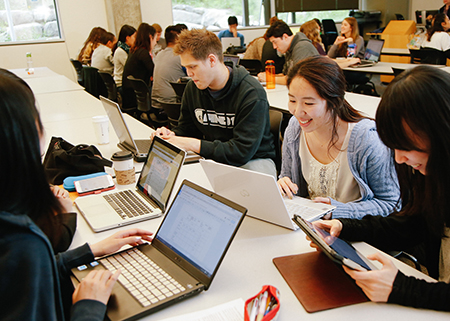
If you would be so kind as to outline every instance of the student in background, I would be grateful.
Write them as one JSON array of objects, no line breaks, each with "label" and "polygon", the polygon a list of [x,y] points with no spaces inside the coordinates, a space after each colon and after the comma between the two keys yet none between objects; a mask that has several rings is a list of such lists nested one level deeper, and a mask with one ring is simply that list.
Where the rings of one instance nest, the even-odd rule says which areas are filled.
[{"label": "student in background", "polygon": [[296,195],[307,197],[319,202],[335,205],[336,207],[331,216],[335,218],[345,217],[360,218],[366,215],[379,215],[386,216],[394,211],[400,196],[394,165],[390,151],[379,139],[374,121],[364,117],[345,100],[345,80],[342,71],[334,61],[323,55],[304,59],[292,68],[288,75],[287,85],[289,90],[289,111],[293,115],[285,132],[282,153],[282,166],[278,182],[282,194],[289,196]]},{"label": "student in background", "polygon": [[223,30],[218,33],[218,38],[221,39],[224,37],[239,37],[240,39],[240,44],[243,48],[245,46],[245,42],[244,37],[242,34],[237,31],[238,21],[236,17],[231,15],[228,19],[228,21],[229,29]]},{"label": "student in background", "polygon": [[363,37],[359,35],[359,31],[358,24],[356,19],[352,17],[347,17],[342,21],[341,28],[341,35],[337,37],[334,43],[330,48],[328,54],[330,58],[344,57],[347,58],[347,54],[348,44],[354,43],[356,45],[355,50],[355,57],[360,59],[364,57],[365,50]]},{"label": "student in background", "polygon": [[155,60],[154,78],[152,92],[152,106],[156,108],[163,108],[160,101],[171,103],[175,103],[177,100],[177,95],[169,82],[177,82],[181,77],[185,77],[186,73],[181,64],[180,56],[173,53],[173,48],[177,42],[178,36],[181,31],[177,26],[168,26],[165,31],[165,36],[167,47],[159,53]]},{"label": "student in background", "polygon": [[185,30],[179,35],[178,42],[174,48],[174,53],[180,55],[181,63],[186,69],[188,76],[193,79],[187,84],[182,100],[181,113],[178,126],[171,131],[164,127],[158,128],[154,134],[159,136],[187,151],[193,151],[208,159],[212,159],[218,162],[261,172],[276,176],[276,170],[274,161],[275,153],[272,135],[270,131],[269,106],[264,88],[241,66],[228,67],[224,63],[221,42],[215,34],[206,30],[194,30]]},{"label": "student in background", "polygon": [[434,18],[432,23],[432,27],[427,30],[427,36],[426,40],[422,43],[422,47],[427,48],[432,48],[443,52],[447,58],[450,58],[450,36],[447,32],[450,28],[450,20],[447,15],[442,13],[438,13]]},{"label": "student in background", "polygon": [[304,33],[307,38],[310,39],[313,44],[317,50],[319,54],[325,56],[326,52],[320,36],[320,28],[316,21],[317,20],[310,20],[301,25],[300,30],[300,32]]},{"label": "student in background", "polygon": [[122,76],[124,67],[129,54],[130,49],[134,44],[136,37],[136,29],[129,25],[123,25],[121,29],[120,29],[118,41],[113,49],[114,59],[114,78],[116,85],[121,93],[122,81]]},{"label": "student in background", "polygon": [[100,43],[98,47],[93,51],[92,57],[91,66],[96,68],[100,71],[109,73],[112,77],[114,73],[114,69],[113,54],[112,49],[115,45],[117,41],[115,35],[109,32],[106,32],[101,35],[100,39]]},{"label": "student in background", "polygon": [[98,46],[100,42],[100,37],[102,34],[107,32],[106,30],[100,27],[94,27],[91,31],[82,48],[79,53],[77,60],[78,60],[83,63],[82,64],[90,66],[91,62],[91,57],[93,52]]},{"label": "student in background", "polygon": [[366,272],[344,269],[356,282],[371,301],[392,303],[420,308],[449,311],[450,289],[450,213],[448,209],[448,193],[450,189],[450,168],[447,163],[450,156],[450,75],[445,71],[427,66],[419,66],[404,72],[393,80],[384,93],[376,113],[376,123],[380,138],[395,153],[396,168],[401,190],[402,207],[398,214],[385,217],[367,216],[360,220],[342,219],[321,222],[317,224],[330,231],[332,235],[341,237],[351,241],[364,241],[384,251],[402,249],[408,251],[417,246],[423,247],[425,256],[421,262],[427,268],[429,275],[440,282],[433,283],[407,276],[398,270],[391,260],[380,254],[373,254],[367,258],[381,262],[383,267],[379,270]]},{"label": "student in background", "polygon": [[[283,20],[278,20],[268,29],[266,35],[272,44],[274,49],[278,50],[281,54],[285,54],[285,63],[283,69],[283,74],[276,74],[276,83],[284,85],[286,84],[286,76],[290,69],[299,61],[308,57],[320,55],[312,43],[303,33],[299,32],[294,35],[288,25]],[[265,72],[258,73],[258,79],[261,81],[265,81]]]},{"label": "student in background", "polygon": [[446,15],[450,18],[450,0],[443,0],[444,6],[443,6],[439,9],[439,13],[442,13]]},{"label": "student in background", "polygon": [[[261,61],[263,68],[265,65],[267,60],[271,60],[274,61],[275,71],[276,74],[280,74],[282,73],[285,62],[285,57],[274,48],[272,43],[267,36],[267,29],[264,37],[267,39],[263,46],[262,50]],[[276,21],[283,21],[274,16],[272,16],[269,23],[271,27]]]},{"label": "student in background", "polygon": [[155,28],[156,32],[156,41],[157,41],[153,49],[152,50],[153,58],[162,50],[166,48],[167,44],[165,38],[162,38],[161,36],[163,31],[161,26],[159,24],[155,23],[151,25]]},{"label": "student in background", "polygon": [[123,105],[124,108],[132,108],[137,106],[136,98],[133,87],[130,80],[126,78],[131,75],[135,78],[144,80],[146,84],[150,87],[152,86],[154,66],[153,60],[151,56],[151,52],[155,45],[157,40],[156,35],[156,31],[153,27],[146,23],[141,23],[137,30],[135,42],[133,46],[131,47],[129,55],[125,65],[122,77]]},{"label": "student in background", "polygon": [[[91,272],[74,290],[70,280],[71,268],[92,262],[95,258],[118,251],[123,245],[141,244],[144,240],[151,241],[150,232],[138,228],[119,232],[97,243],[84,245],[72,250],[54,255],[52,247],[59,242],[61,227],[60,215],[54,215],[73,207],[70,199],[55,196],[47,181],[41,161],[44,128],[35,105],[36,101],[31,90],[21,79],[11,77],[6,70],[0,70],[0,114],[9,116],[0,118],[0,139],[3,143],[3,155],[0,159],[0,165],[4,170],[0,184],[0,274],[2,312],[3,318],[18,320],[103,320],[105,316],[106,306],[113,286],[120,273],[111,274],[108,270]],[[17,182],[29,182],[26,184],[17,184]]]}]

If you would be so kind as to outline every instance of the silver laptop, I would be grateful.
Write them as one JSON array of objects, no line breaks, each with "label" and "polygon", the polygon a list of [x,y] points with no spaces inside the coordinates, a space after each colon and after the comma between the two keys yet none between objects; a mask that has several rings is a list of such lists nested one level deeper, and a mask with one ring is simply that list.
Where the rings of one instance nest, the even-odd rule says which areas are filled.
[{"label": "silver laptop", "polygon": [[79,283],[92,269],[108,269],[114,273],[117,269],[121,269],[121,275],[113,288],[112,295],[107,306],[107,315],[110,320],[135,320],[173,304],[209,288],[214,277],[246,213],[246,209],[218,195],[185,180],[182,184],[175,197],[151,244],[146,244],[126,250],[71,270]]},{"label": "silver laptop", "polygon": [[382,49],[384,44],[384,40],[382,40],[370,39],[365,50],[364,57],[359,64],[354,65],[350,66],[354,68],[368,67],[373,66],[378,63],[380,58]]},{"label": "silver laptop", "polygon": [[141,162],[145,161],[151,144],[151,139],[139,140],[134,140],[130,132],[120,109],[119,105],[115,102],[108,99],[100,95],[100,99],[115,131],[119,139],[118,147],[122,149],[127,150],[132,152],[136,161]]},{"label": "silver laptop", "polygon": [[221,39],[222,47],[222,51],[225,52],[226,52],[228,48],[233,46],[236,47],[240,47],[241,45],[241,41],[239,37],[222,37]]},{"label": "silver laptop", "polygon": [[293,215],[296,214],[309,221],[313,221],[318,219],[335,209],[335,206],[320,203],[316,203],[311,200],[300,197],[294,197],[293,199],[283,198],[274,177],[270,175],[265,174],[219,163],[209,160],[199,160],[213,189],[217,193],[247,208],[249,216],[290,229],[296,230],[298,227],[292,220]]},{"label": "silver laptop", "polygon": [[240,59],[241,58],[237,55],[224,54],[223,56],[224,62],[232,62],[234,66],[235,66],[239,65]]},{"label": "silver laptop", "polygon": [[184,161],[186,152],[158,137],[154,137],[147,159],[144,165],[138,181],[135,187],[131,189],[116,190],[94,195],[81,196],[76,199],[75,204],[94,232],[98,232],[161,216],[165,210],[172,190],[181,167]]}]

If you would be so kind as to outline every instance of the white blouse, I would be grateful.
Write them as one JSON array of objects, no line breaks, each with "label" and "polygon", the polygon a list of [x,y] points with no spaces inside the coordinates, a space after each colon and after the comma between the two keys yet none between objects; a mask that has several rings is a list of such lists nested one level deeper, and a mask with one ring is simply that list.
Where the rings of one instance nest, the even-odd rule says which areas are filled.
[{"label": "white blouse", "polygon": [[304,178],[308,185],[309,194],[311,199],[318,197],[329,197],[343,203],[351,202],[361,198],[359,187],[350,170],[346,151],[348,147],[348,143],[352,130],[356,123],[349,123],[348,128],[341,150],[336,158],[328,164],[323,164],[314,158],[310,151],[306,141],[305,134],[302,132],[300,136],[300,142],[299,155],[302,162],[302,173]]}]

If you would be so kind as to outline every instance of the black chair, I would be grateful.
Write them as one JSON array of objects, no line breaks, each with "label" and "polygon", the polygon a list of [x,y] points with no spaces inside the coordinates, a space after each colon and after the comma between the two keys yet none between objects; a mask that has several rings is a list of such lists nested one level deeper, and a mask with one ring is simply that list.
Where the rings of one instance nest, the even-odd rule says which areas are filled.
[{"label": "black chair", "polygon": [[136,95],[137,107],[138,119],[143,122],[147,124],[155,129],[164,126],[168,126],[167,115],[165,118],[156,108],[152,108],[151,103],[151,90],[143,80],[134,78],[133,76],[126,77],[130,80]]},{"label": "black chair", "polygon": [[71,58],[70,61],[72,64],[77,74],[77,79],[78,83],[82,86],[84,86],[83,81],[83,66],[81,62],[77,60],[75,60]]},{"label": "black chair", "polygon": [[326,51],[328,52],[329,46],[331,46],[335,41],[338,35],[338,31],[337,30],[336,25],[333,19],[323,19],[322,22],[322,42],[324,43]]},{"label": "black chair", "polygon": [[443,51],[432,48],[421,48],[419,49],[409,49],[410,54],[411,58],[410,63],[415,64],[427,64],[442,65],[446,65],[447,59],[444,52]]},{"label": "black chair", "polygon": [[273,136],[276,154],[275,163],[277,172],[277,176],[280,173],[281,169],[281,154],[282,156],[281,147],[281,125],[283,118],[283,113],[279,111],[271,109],[269,109],[270,127],[270,132],[271,132]]},{"label": "black chair", "polygon": [[394,75],[394,77],[396,77],[402,73],[402,72],[406,70],[404,69],[403,69],[391,67],[393,71]]},{"label": "black chair", "polygon": [[87,66],[83,66],[83,79],[85,91],[86,91],[98,99],[100,95],[106,97],[108,96],[108,92],[106,87],[101,77],[98,72],[98,68]]},{"label": "black chair", "polygon": [[264,69],[260,60],[254,59],[241,59],[239,63],[239,65],[240,65],[247,69],[247,72],[248,70],[250,74],[256,76],[258,73],[263,71]]},{"label": "black chair", "polygon": [[98,72],[102,79],[107,89],[108,95],[108,99],[113,100],[111,101],[119,102],[119,96],[116,84],[111,74],[104,72],[98,71],[100,72]]},{"label": "black chair", "polygon": [[177,126],[180,115],[181,102],[172,102],[161,100],[157,101],[160,103],[168,118],[170,128],[173,128]]},{"label": "black chair", "polygon": [[421,266],[418,260],[413,256],[403,251],[387,251],[386,253],[402,261],[406,260],[411,261],[414,265],[415,269],[416,269],[419,271],[421,271]]},{"label": "black chair", "polygon": [[181,102],[181,99],[182,97],[187,84],[187,82],[170,82],[171,85],[175,92],[177,97],[177,101]]}]

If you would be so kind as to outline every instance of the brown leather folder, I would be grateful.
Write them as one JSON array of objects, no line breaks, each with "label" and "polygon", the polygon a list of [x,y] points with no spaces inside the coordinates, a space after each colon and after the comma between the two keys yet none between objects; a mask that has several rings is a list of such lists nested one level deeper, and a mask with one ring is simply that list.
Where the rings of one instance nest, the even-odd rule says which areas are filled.
[{"label": "brown leather folder", "polygon": [[368,299],[362,291],[350,277],[345,272],[342,268],[333,262],[321,252],[310,252],[310,253],[274,258],[273,262],[300,302],[306,311],[310,313],[335,308],[368,301]]}]

